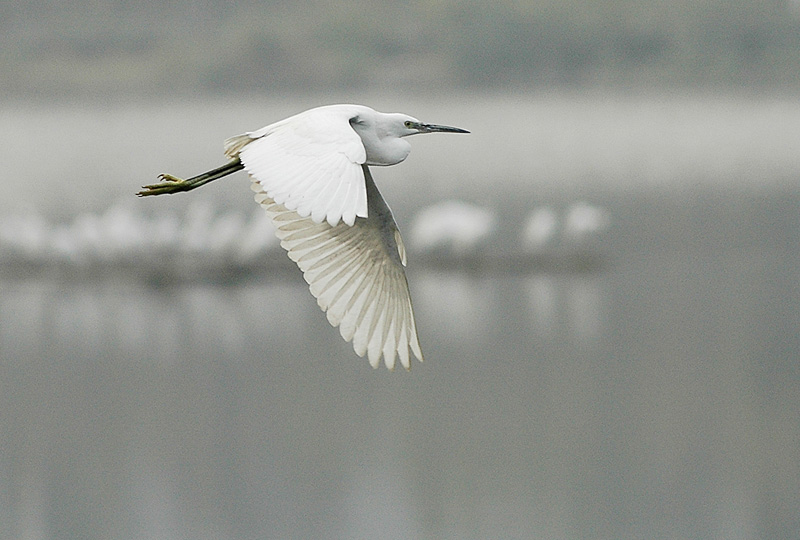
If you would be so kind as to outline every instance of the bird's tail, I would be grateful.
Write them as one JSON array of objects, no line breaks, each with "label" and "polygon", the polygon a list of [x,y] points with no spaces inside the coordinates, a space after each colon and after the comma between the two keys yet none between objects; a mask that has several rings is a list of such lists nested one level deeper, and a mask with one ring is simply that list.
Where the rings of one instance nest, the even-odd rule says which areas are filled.
[{"label": "bird's tail", "polygon": [[246,145],[255,140],[248,132],[244,134],[232,137],[224,141],[224,154],[231,159],[238,159],[238,154]]}]

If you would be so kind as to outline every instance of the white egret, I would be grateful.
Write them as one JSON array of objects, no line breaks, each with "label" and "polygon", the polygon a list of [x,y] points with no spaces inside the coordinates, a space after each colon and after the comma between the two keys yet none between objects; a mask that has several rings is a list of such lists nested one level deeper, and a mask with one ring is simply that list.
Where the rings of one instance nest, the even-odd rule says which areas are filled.
[{"label": "white egret", "polygon": [[377,112],[368,107],[356,105],[332,105],[312,109],[254,131],[230,138],[224,142],[224,153],[232,161],[218,168],[185,180],[166,174],[160,176],[161,183],[144,186],[141,196],[187,191],[242,169],[250,175],[255,197],[270,217],[282,246],[302,271],[311,291],[330,322],[353,347],[358,356],[367,354],[371,366],[378,367],[381,357],[391,371],[397,357],[406,369],[410,369],[409,349],[422,362],[422,357],[405,273],[406,255],[402,240],[391,212],[374,184],[369,167],[394,165],[403,161],[410,153],[410,144],[404,138],[413,134],[438,132],[469,133],[463,129],[423,123],[406,114]]},{"label": "white egret", "polygon": [[415,218],[411,232],[412,241],[422,249],[428,251],[449,249],[452,254],[459,256],[475,253],[494,231],[496,224],[496,216],[491,210],[458,200],[449,200],[430,206],[419,212]]},{"label": "white egret", "polygon": [[555,211],[548,207],[542,207],[536,209],[528,215],[522,237],[524,246],[531,252],[541,251],[546,245],[552,241],[558,225],[558,220]]},{"label": "white egret", "polygon": [[583,243],[589,241],[593,236],[601,233],[608,229],[611,223],[611,218],[609,213],[605,209],[595,206],[583,201],[578,201],[569,208],[566,214],[564,226],[564,235],[566,239],[576,243]]}]

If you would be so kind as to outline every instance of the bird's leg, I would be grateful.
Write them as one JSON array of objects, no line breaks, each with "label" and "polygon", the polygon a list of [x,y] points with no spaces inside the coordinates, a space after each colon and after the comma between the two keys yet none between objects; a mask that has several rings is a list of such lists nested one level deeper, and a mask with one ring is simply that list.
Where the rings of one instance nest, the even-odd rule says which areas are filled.
[{"label": "bird's leg", "polygon": [[165,193],[176,193],[180,191],[190,191],[219,178],[221,178],[244,168],[239,158],[237,158],[223,166],[185,180],[169,174],[159,174],[158,179],[162,181],[157,184],[150,184],[146,186],[142,186],[143,190],[136,194],[140,197],[144,197],[148,195],[161,195]]},{"label": "bird's leg", "polygon": [[198,186],[192,186],[189,181],[167,174],[162,174],[158,176],[160,182],[156,184],[152,184],[143,186],[143,190],[136,194],[141,197],[144,196],[166,194],[176,193],[182,191],[188,191]]}]

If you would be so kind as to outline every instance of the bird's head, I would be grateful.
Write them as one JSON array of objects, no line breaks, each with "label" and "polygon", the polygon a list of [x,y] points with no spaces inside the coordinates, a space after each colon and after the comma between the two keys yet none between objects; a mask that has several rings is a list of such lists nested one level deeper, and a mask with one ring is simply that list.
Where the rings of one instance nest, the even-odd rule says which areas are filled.
[{"label": "bird's head", "polygon": [[469,131],[463,129],[447,126],[423,123],[412,117],[405,115],[397,115],[398,117],[396,121],[401,124],[398,130],[401,137],[422,133],[444,132],[447,133],[469,133]]},{"label": "bird's head", "polygon": [[411,146],[405,137],[420,133],[444,132],[457,133],[469,133],[465,130],[452,127],[422,123],[414,117],[399,113],[380,113],[365,107],[359,109],[358,114],[350,119],[350,124],[359,135],[366,151],[367,165],[394,165],[404,160],[410,152]]}]

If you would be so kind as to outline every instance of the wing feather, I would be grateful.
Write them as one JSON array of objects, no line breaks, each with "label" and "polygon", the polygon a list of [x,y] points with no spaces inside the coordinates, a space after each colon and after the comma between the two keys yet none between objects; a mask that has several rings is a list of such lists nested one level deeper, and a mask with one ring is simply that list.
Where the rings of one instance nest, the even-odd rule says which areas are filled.
[{"label": "wing feather", "polygon": [[366,151],[360,138],[348,122],[359,113],[353,106],[330,106],[310,110],[256,131],[233,137],[225,142],[225,151],[228,157],[240,159],[245,169],[268,197],[288,210],[295,210],[301,218],[310,217],[316,224],[326,220],[332,227],[342,221],[351,226],[357,217],[367,218],[368,214],[368,202],[362,165],[366,160]]},{"label": "wing feather", "polygon": [[338,327],[343,338],[352,344],[359,357],[366,354],[371,365],[376,368],[382,361],[389,369],[393,369],[398,359],[406,369],[410,369],[409,349],[418,359],[422,360],[407,281],[403,267],[405,254],[401,252],[401,241],[392,215],[376,188],[367,167],[362,167],[369,207],[368,217],[355,219],[352,227],[341,221],[333,226],[327,220],[317,223],[312,216],[303,216],[270,198],[256,179],[252,187],[259,202],[271,218],[282,246],[302,271],[312,294],[332,325]]}]

